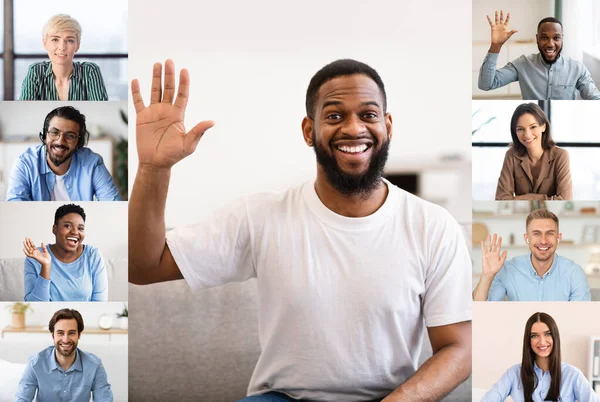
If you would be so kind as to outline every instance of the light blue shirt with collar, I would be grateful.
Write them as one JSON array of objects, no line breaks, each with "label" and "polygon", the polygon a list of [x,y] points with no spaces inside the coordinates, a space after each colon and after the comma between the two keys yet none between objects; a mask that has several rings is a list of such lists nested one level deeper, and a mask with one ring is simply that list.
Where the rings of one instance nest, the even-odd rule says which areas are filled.
[{"label": "light blue shirt with collar", "polygon": [[37,390],[37,402],[89,402],[91,392],[94,402],[113,402],[113,395],[107,379],[107,375],[100,358],[91,353],[86,353],[77,348],[75,362],[65,371],[57,364],[55,354],[55,346],[50,346],[29,359],[20,382],[15,402],[33,402]]},{"label": "light blue shirt with collar", "polygon": [[579,91],[582,99],[600,99],[600,92],[586,67],[580,62],[563,55],[559,56],[555,63],[549,64],[545,61],[540,53],[532,54],[528,56],[524,55],[509,63],[504,67],[497,69],[496,64],[500,53],[488,53],[484,60],[479,77],[478,85],[479,89],[486,91],[502,87],[515,81],[519,82],[522,98],[526,100],[541,100],[552,99],[575,100]]},{"label": "light blue shirt with collar", "polygon": [[[562,402],[600,402],[600,397],[596,394],[583,374],[579,369],[564,362],[561,365],[561,374],[560,397]],[[481,400],[481,402],[504,402],[509,395],[515,402],[524,402],[523,388],[520,376],[521,364],[517,364],[508,369],[498,382],[487,392]],[[534,371],[538,380],[538,384],[532,396],[534,402],[543,402],[550,388],[551,382],[550,372],[543,372],[534,362]]]},{"label": "light blue shirt with collar", "polygon": [[536,272],[531,261],[531,253],[507,260],[502,268],[496,275],[488,293],[488,301],[500,301],[507,297],[509,301],[591,301],[590,290],[586,275],[580,266],[571,260],[555,254],[552,265],[548,271],[541,278]]},{"label": "light blue shirt with collar", "polygon": [[[26,257],[24,264],[24,301],[80,301],[84,302],[97,301],[104,302],[108,301],[108,276],[104,260],[99,250],[95,246],[85,245],[82,253],[77,260],[67,263],[59,261],[53,253],[49,244],[47,249],[51,257],[51,271],[49,280],[41,276],[41,264],[32,258]],[[42,251],[41,247],[37,249]]]},{"label": "light blue shirt with collar", "polygon": [[[100,201],[121,201],[120,196],[111,176],[104,164],[102,157],[86,147],[82,147],[73,153],[68,171],[63,177],[65,186],[71,201],[91,201],[95,198]],[[8,182],[7,201],[49,201],[56,182],[56,175],[49,167],[46,158],[46,145],[40,144],[29,148],[19,156],[11,172]]]}]

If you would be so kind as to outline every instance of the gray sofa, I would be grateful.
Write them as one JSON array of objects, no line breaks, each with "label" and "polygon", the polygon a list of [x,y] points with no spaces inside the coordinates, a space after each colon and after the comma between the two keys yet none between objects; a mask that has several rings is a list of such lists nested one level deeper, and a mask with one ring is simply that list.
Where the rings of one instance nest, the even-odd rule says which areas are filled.
[{"label": "gray sofa", "polygon": [[[185,282],[180,281],[144,286],[129,285],[130,318],[129,323],[129,401],[195,401],[228,402],[235,401],[245,396],[248,384],[259,355],[256,281],[252,280],[196,292],[192,292]],[[462,402],[471,400],[471,381],[467,380],[444,401]],[[423,348],[421,363],[431,355],[431,348],[427,339]]]}]

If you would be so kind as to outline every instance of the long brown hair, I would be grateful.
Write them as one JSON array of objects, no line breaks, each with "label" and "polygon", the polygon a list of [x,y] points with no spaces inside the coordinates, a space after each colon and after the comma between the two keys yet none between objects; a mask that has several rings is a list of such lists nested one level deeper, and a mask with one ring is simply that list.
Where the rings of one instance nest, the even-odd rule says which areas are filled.
[{"label": "long brown hair", "polygon": [[512,146],[521,156],[525,155],[527,152],[526,148],[520,141],[517,134],[517,122],[520,117],[525,114],[531,114],[536,120],[539,125],[546,125],[546,128],[542,135],[541,145],[544,150],[548,150],[556,145],[551,136],[550,121],[542,109],[536,103],[528,103],[524,104],[520,104],[515,110],[511,119],[510,127],[511,131],[511,136],[513,141]]},{"label": "long brown hair", "polygon": [[550,331],[553,340],[552,349],[549,356],[549,369],[551,378],[551,382],[549,390],[544,400],[553,401],[560,401],[561,369],[561,361],[560,338],[558,327],[553,318],[548,314],[541,312],[537,312],[530,317],[526,323],[523,340],[523,352],[520,376],[523,387],[524,398],[525,402],[533,402],[532,396],[534,391],[538,384],[538,380],[534,370],[534,364],[536,355],[531,346],[531,332],[533,324],[537,322],[541,322],[547,325]]}]

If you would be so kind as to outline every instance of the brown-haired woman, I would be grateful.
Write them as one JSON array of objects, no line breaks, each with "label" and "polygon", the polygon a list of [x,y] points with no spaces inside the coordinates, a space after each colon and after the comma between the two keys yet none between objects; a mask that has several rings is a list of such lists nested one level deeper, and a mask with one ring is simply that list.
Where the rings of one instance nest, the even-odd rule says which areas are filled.
[{"label": "brown-haired woman", "polygon": [[576,401],[599,402],[600,398],[593,390],[582,372],[577,368],[561,361],[560,337],[557,325],[551,316],[542,312],[537,312],[528,319],[524,330],[522,362],[508,369],[499,381],[484,396],[481,402],[500,402],[511,396],[514,402],[532,402],[553,401],[572,402]]},{"label": "brown-haired woman", "polygon": [[503,165],[498,182],[495,199],[500,200],[573,200],[573,195],[568,152],[556,146],[551,136],[550,123],[546,115],[536,103],[520,104],[516,109],[511,119],[511,127],[512,145],[506,153]]}]

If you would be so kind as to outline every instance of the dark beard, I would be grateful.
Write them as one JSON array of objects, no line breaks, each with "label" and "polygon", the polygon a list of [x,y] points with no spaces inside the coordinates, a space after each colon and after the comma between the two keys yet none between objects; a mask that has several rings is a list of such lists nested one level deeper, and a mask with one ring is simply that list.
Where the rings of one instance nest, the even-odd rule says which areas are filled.
[{"label": "dark beard", "polygon": [[53,156],[48,147],[47,145],[46,148],[46,153],[48,157],[48,158],[55,167],[58,167],[69,160],[72,156],[76,149],[75,149],[68,153],[61,159]]},{"label": "dark beard", "polygon": [[389,139],[382,143],[380,148],[376,150],[377,143],[373,143],[373,153],[366,172],[359,174],[348,174],[341,169],[336,160],[316,139],[315,131],[313,131],[312,141],[314,145],[314,151],[316,155],[317,162],[324,168],[328,182],[342,195],[357,195],[367,197],[379,186],[389,152]]},{"label": "dark beard", "polygon": [[543,52],[538,43],[538,49],[540,53],[541,56],[546,63],[551,65],[555,63],[560,58],[563,48],[562,45],[560,49],[557,54],[557,55],[553,61],[546,59],[545,53]]}]

